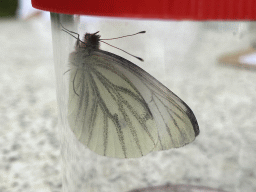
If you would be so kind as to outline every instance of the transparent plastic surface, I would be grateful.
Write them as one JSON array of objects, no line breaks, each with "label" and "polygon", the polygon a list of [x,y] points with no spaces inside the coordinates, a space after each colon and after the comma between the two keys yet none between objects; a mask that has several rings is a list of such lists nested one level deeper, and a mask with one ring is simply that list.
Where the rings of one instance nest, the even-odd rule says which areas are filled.
[{"label": "transparent plastic surface", "polygon": [[[230,23],[177,21],[131,20],[125,19],[75,16],[51,13],[53,42],[56,75],[57,81],[57,95],[59,110],[59,131],[61,138],[62,172],[63,182],[62,191],[67,192],[124,192],[141,188],[163,185],[167,183],[178,184],[189,184],[197,186],[206,186],[205,191],[211,187],[229,191],[253,191],[256,187],[253,183],[254,177],[249,174],[256,171],[255,164],[255,147],[250,144],[256,141],[250,133],[256,134],[253,128],[255,124],[255,112],[256,86],[255,81],[256,75],[251,68],[247,69],[225,65],[218,61],[224,54],[250,48],[254,40],[254,23],[234,22]],[[70,55],[75,51],[76,39],[71,35],[78,36],[74,32],[79,34],[82,41],[85,33],[94,33],[98,31],[102,39],[114,38],[146,30],[147,33],[106,42],[118,48],[101,43],[100,49],[119,55],[137,65],[150,74],[185,101],[192,110],[197,118],[201,132],[195,141],[183,147],[164,151],[150,153],[144,157],[132,159],[120,159],[101,156],[90,150],[77,139],[71,129],[67,118],[69,114],[70,78],[71,73],[69,59]],[[143,62],[119,49],[139,57],[143,58]],[[63,27],[73,32],[69,33],[63,32]]]}]

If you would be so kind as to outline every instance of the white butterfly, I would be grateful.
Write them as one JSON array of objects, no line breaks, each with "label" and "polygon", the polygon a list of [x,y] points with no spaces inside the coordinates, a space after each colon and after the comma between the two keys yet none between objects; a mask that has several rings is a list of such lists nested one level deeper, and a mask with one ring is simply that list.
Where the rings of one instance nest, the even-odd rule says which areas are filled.
[{"label": "white butterfly", "polygon": [[70,54],[69,61],[71,66],[70,73],[68,119],[70,127],[79,141],[85,145],[91,150],[100,155],[118,158],[134,158],[143,156],[153,151],[164,150],[181,147],[193,141],[199,133],[199,129],[197,121],[191,109],[183,101],[157,80],[141,68],[127,60],[117,55],[99,49],[100,37],[97,33],[91,34],[86,33],[83,41],[80,40],[78,34],[65,29],[64,31],[70,34],[73,33],[78,35],[76,47],[74,52]]}]

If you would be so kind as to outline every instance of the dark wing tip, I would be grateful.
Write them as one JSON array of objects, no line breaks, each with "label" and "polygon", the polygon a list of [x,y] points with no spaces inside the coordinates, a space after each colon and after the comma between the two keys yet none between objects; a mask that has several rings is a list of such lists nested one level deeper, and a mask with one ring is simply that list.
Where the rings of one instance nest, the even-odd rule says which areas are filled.
[{"label": "dark wing tip", "polygon": [[199,135],[200,132],[198,123],[196,118],[192,110],[188,107],[186,112],[193,126],[194,131],[195,133],[195,137]]},{"label": "dark wing tip", "polygon": [[141,58],[139,57],[135,57],[138,59],[143,62],[145,61]]},{"label": "dark wing tip", "polygon": [[195,118],[194,122],[192,122],[195,134],[195,137],[198,136],[200,132],[199,127],[199,126],[196,119]]}]

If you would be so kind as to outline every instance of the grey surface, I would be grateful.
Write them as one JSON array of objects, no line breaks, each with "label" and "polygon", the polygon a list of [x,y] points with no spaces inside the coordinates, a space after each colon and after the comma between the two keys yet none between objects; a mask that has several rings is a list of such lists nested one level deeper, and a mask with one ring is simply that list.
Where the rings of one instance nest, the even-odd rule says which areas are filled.
[{"label": "grey surface", "polygon": [[61,180],[60,175],[59,146],[56,132],[57,124],[57,118],[55,86],[54,69],[51,42],[51,34],[49,22],[47,23],[35,21],[25,22],[26,21],[0,20],[0,40],[1,44],[0,49],[0,75],[0,88],[1,92],[0,113],[0,124],[1,128],[0,145],[0,191],[4,192],[25,191],[55,191],[54,188],[60,190]]},{"label": "grey surface", "polygon": [[[171,76],[176,73],[177,79],[166,79],[165,83],[174,92],[187,102],[194,112],[198,120],[201,132],[196,141],[184,148],[152,155],[152,159],[145,164],[143,170],[138,163],[136,171],[145,171],[145,176],[136,178],[136,172],[122,171],[122,165],[112,164],[107,161],[98,161],[108,168],[104,172],[116,180],[120,179],[120,185],[127,182],[131,189],[137,187],[145,187],[149,185],[160,185],[169,182],[173,184],[190,184],[218,188],[232,192],[252,192],[256,191],[256,107],[256,71],[247,70],[220,65],[216,62],[216,58],[225,52],[247,48],[251,42],[251,34],[246,33],[241,36],[234,35],[232,31],[220,31],[201,29],[196,32],[194,43],[190,44],[188,57],[171,68],[167,68],[167,73]],[[38,20],[26,21],[0,20],[0,74],[0,88],[1,92],[0,113],[1,134],[0,141],[0,191],[6,192],[25,191],[61,191],[60,160],[60,149],[57,131],[57,115],[55,91],[55,82],[52,51],[50,23]],[[98,170],[93,168],[89,171],[96,175],[95,180],[101,183],[101,172],[93,173]],[[176,36],[168,36],[169,40],[176,40]],[[109,185],[102,181],[102,185]]]}]

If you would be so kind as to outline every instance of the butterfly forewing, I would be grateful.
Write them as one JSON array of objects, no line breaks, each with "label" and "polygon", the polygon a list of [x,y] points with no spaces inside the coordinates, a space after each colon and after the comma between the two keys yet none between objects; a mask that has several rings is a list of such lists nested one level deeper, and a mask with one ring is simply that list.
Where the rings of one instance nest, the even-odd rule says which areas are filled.
[{"label": "butterfly forewing", "polygon": [[189,107],[171,91],[149,74],[141,68],[125,59],[111,53],[106,52],[101,50],[99,50],[93,54],[95,54],[100,56],[106,60],[106,63],[111,63],[113,67],[125,72],[124,73],[126,77],[130,79],[133,84],[140,92],[142,96],[145,100],[150,110],[157,125],[158,133],[158,141],[155,150],[162,150],[179,147],[183,146],[193,141],[199,133],[199,128],[195,117],[193,113]]}]

